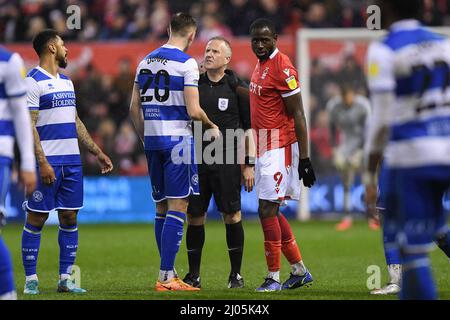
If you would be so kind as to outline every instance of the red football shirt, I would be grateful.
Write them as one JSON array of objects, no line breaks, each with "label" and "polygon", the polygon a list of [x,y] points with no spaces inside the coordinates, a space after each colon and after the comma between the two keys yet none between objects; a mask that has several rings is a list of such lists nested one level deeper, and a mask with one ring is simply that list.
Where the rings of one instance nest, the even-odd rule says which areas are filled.
[{"label": "red football shirt", "polygon": [[287,146],[297,141],[295,133],[294,121],[293,116],[289,115],[282,99],[300,92],[297,71],[292,64],[289,58],[284,54],[275,49],[268,59],[262,62],[259,60],[252,75],[250,86],[251,125],[256,133],[257,155],[260,156],[266,151]]}]

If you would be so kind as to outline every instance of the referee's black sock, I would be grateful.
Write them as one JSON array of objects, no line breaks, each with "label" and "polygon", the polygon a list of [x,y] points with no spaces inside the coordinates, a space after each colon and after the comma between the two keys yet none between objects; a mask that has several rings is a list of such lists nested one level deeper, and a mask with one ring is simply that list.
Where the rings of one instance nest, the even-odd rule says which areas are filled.
[{"label": "referee's black sock", "polygon": [[244,237],[244,229],[243,231],[242,221],[234,224],[225,224],[226,228],[226,238],[228,247],[229,255],[231,266],[231,272],[240,274],[241,270],[241,266],[243,253]]},{"label": "referee's black sock", "polygon": [[202,251],[205,239],[205,232],[204,225],[197,226],[193,225],[188,225],[186,235],[186,241],[187,249],[189,264],[189,273],[195,277],[198,277],[200,274],[200,267]]}]

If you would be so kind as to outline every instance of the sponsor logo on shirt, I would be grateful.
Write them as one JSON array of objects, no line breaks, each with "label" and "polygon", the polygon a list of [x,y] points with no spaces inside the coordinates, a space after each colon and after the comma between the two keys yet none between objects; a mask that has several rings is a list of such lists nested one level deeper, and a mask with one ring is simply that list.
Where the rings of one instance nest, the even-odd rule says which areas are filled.
[{"label": "sponsor logo on shirt", "polygon": [[377,63],[373,62],[369,64],[368,73],[370,78],[374,78],[378,76],[379,74],[379,67]]}]

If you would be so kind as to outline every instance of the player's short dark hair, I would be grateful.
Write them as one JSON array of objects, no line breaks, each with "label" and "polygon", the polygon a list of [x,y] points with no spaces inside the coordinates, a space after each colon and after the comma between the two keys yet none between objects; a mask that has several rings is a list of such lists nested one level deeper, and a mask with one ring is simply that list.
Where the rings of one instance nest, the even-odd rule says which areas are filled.
[{"label": "player's short dark hair", "polygon": [[32,44],[33,42],[33,47],[38,56],[39,56],[44,53],[49,41],[54,40],[59,36],[58,32],[56,30],[50,29],[45,29],[37,34],[33,39]]},{"label": "player's short dark hair", "polygon": [[249,30],[251,34],[253,30],[258,29],[268,28],[274,36],[275,34],[276,36],[276,29],[275,25],[271,20],[263,18],[258,18],[260,19],[255,20],[251,25]]},{"label": "player's short dark hair", "polygon": [[197,29],[197,24],[194,18],[190,15],[186,13],[182,12],[178,12],[172,16],[170,23],[171,32],[178,35],[182,36],[186,36],[188,33],[189,29],[193,28]]},{"label": "player's short dark hair", "polygon": [[397,17],[403,19],[409,19],[413,18],[418,19],[423,11],[423,0],[382,0],[386,3],[388,3],[388,5]]}]

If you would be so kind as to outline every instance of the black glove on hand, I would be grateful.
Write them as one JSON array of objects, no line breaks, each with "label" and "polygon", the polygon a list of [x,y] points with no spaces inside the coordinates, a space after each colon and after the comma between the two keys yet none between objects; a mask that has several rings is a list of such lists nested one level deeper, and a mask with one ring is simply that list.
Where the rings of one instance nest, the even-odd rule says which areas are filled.
[{"label": "black glove on hand", "polygon": [[305,187],[310,187],[314,184],[316,180],[315,173],[309,158],[304,158],[306,159],[300,159],[298,168],[299,178],[301,181],[303,178],[303,183]]},{"label": "black glove on hand", "polygon": [[230,69],[226,69],[225,72],[226,76],[227,74],[228,82],[233,91],[236,92],[236,90],[239,85],[239,80],[235,73],[231,70]]}]

